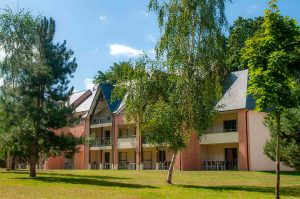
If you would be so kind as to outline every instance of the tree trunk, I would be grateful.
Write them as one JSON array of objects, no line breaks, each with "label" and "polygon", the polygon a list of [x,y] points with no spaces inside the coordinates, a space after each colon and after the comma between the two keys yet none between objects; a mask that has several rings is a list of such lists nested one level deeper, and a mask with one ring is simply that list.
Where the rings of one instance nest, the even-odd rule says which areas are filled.
[{"label": "tree trunk", "polygon": [[276,180],[275,195],[275,199],[279,199],[280,197],[280,139],[281,129],[280,116],[278,113],[276,116],[276,125],[277,129],[276,142]]},{"label": "tree trunk", "polygon": [[37,157],[36,148],[37,147],[33,146],[31,148],[31,156],[29,161],[30,165],[30,177],[36,177],[36,169]]},{"label": "tree trunk", "polygon": [[6,170],[9,171],[11,170],[11,166],[12,160],[9,150],[7,153],[6,166]]},{"label": "tree trunk", "polygon": [[31,158],[30,156],[30,177],[36,177],[36,156],[34,155],[33,154]]},{"label": "tree trunk", "polygon": [[172,180],[174,165],[176,157],[176,153],[174,152],[173,152],[170,165],[169,168],[167,177],[166,182],[166,183],[171,184],[172,184]]},{"label": "tree trunk", "polygon": [[12,156],[11,161],[11,170],[16,170],[16,157],[14,156]]}]

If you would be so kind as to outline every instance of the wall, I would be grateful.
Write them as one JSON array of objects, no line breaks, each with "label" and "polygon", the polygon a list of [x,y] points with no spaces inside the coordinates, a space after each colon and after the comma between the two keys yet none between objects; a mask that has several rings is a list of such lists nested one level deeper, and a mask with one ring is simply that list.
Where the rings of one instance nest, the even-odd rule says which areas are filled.
[{"label": "wall", "polygon": [[[249,144],[250,166],[250,170],[255,170],[259,171],[266,170],[275,170],[275,162],[271,161],[264,153],[263,150],[265,142],[270,138],[269,130],[268,129],[263,123],[266,113],[251,111],[248,112],[249,126]],[[287,167],[283,165],[281,165],[281,170],[294,170],[291,168]]]},{"label": "wall", "polygon": [[194,132],[191,137],[190,141],[187,148],[178,153],[175,161],[175,165],[174,166],[176,170],[199,170],[201,165],[200,154],[200,143],[198,137]]},{"label": "wall", "polygon": [[[66,136],[68,134],[72,134],[75,137],[85,136],[85,121],[81,121],[79,124],[73,127],[66,127],[56,130],[55,133],[57,135],[61,135],[63,132]],[[47,161],[46,165],[46,169],[64,169],[64,165],[65,161],[64,159],[64,155],[60,155],[62,156],[54,157],[50,157]],[[80,145],[79,148],[79,152],[74,155],[74,168],[77,169],[84,169],[85,167],[85,160],[84,162],[85,154],[85,147],[84,145]]]}]

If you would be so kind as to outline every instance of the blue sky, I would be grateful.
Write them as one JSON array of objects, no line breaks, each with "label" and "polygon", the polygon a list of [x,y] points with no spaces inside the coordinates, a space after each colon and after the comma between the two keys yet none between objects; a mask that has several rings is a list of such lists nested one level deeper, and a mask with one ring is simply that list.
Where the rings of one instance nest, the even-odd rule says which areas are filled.
[{"label": "blue sky", "polygon": [[[160,34],[154,14],[147,12],[147,0],[50,0],[0,0],[0,9],[8,6],[14,9],[19,8],[27,8],[36,14],[52,17],[56,20],[56,41],[60,41],[67,40],[67,46],[74,51],[78,66],[77,70],[71,83],[77,91],[92,87],[91,81],[99,69],[103,71],[107,70],[112,63],[125,60],[136,57],[143,51],[151,55],[156,42]],[[226,7],[227,18],[230,24],[239,16],[246,17],[254,17],[262,15],[264,11],[268,6],[268,0],[233,0],[233,3],[228,3]],[[279,7],[283,15],[288,15],[300,22],[300,4],[299,0],[279,0]]]}]

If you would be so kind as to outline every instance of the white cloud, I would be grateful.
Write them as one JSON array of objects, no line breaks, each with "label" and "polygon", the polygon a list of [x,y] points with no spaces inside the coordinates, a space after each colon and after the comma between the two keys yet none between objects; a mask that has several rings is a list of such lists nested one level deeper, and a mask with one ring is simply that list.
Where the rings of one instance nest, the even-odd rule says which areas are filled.
[{"label": "white cloud", "polygon": [[146,17],[150,16],[150,13],[146,11],[142,10],[140,10],[140,14],[141,14]]},{"label": "white cloud", "polygon": [[4,82],[3,78],[0,78],[0,87],[3,86]]},{"label": "white cloud", "polygon": [[136,57],[144,53],[143,52],[142,50],[135,49],[129,46],[118,44],[110,44],[108,45],[110,49],[110,54],[113,56],[121,56],[132,57]]},{"label": "white cloud", "polygon": [[156,39],[154,35],[152,34],[146,34],[146,40],[150,41],[154,43],[156,43]]},{"label": "white cloud", "polygon": [[101,15],[100,17],[99,15],[99,19],[102,23],[103,22],[107,20],[107,16],[103,15]]},{"label": "white cloud", "polygon": [[95,85],[93,83],[93,79],[89,78],[86,78],[84,81],[85,88],[88,89],[93,90],[93,89]]}]

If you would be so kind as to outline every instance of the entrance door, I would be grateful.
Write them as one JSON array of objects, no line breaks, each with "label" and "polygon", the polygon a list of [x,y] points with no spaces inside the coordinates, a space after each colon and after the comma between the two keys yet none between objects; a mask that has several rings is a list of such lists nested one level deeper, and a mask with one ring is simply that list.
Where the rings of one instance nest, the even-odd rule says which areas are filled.
[{"label": "entrance door", "polygon": [[237,148],[225,148],[225,153],[226,169],[229,170],[237,170]]},{"label": "entrance door", "polygon": [[143,159],[144,169],[152,169],[152,152],[150,151],[144,151],[143,154]]},{"label": "entrance door", "polygon": [[108,130],[106,131],[105,132],[105,139],[108,140],[110,139],[110,131]]},{"label": "entrance door", "polygon": [[158,156],[159,162],[165,162],[166,160],[166,156],[165,151],[159,151],[159,158]]},{"label": "entrance door", "polygon": [[110,163],[110,153],[109,152],[105,152],[104,155],[104,163]]}]

